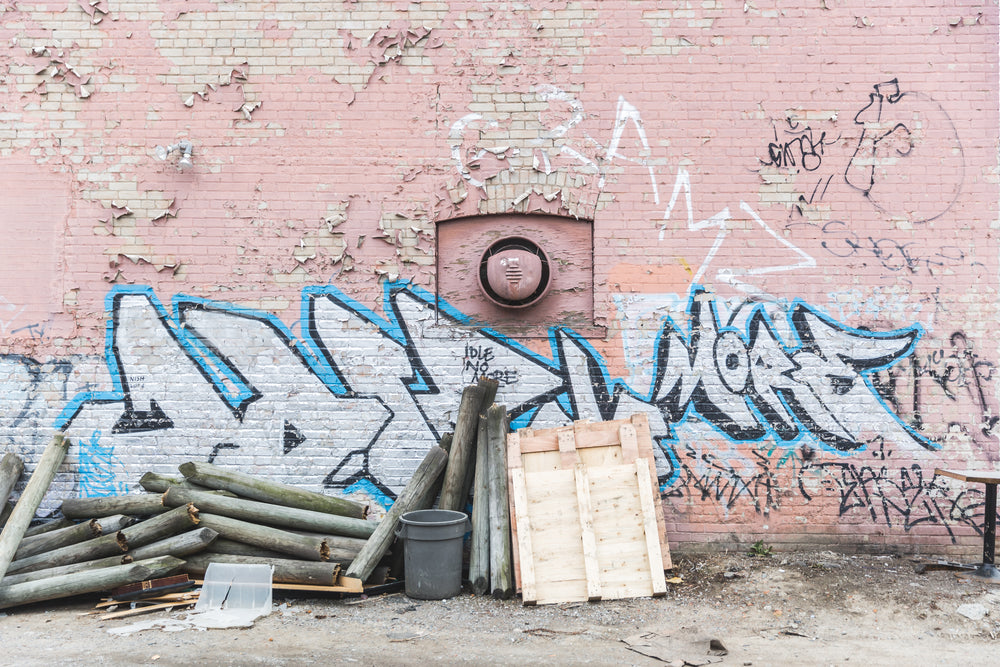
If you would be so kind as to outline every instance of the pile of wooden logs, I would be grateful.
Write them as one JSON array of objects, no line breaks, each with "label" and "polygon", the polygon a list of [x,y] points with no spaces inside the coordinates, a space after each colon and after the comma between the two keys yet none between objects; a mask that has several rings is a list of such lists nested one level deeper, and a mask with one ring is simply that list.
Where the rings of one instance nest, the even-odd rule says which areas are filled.
[{"label": "pile of wooden logs", "polygon": [[[149,473],[139,481],[147,493],[65,500],[61,507],[64,518],[31,528],[27,528],[70,444],[59,435],[47,449],[0,532],[0,608],[101,591],[178,572],[203,576],[209,562],[264,563],[274,566],[273,580],[278,583],[326,586],[361,591],[361,582],[347,582],[340,576],[341,566],[351,563],[378,525],[365,519],[368,509],[365,505],[226,470],[210,464],[190,462],[179,467],[183,478],[169,478]],[[0,461],[1,481],[6,499],[24,468],[20,460],[10,454]]]},{"label": "pile of wooden logs", "polygon": [[210,562],[272,564],[274,584],[342,587],[357,593],[389,554],[401,516],[407,512],[435,507],[465,512],[472,491],[473,536],[469,577],[474,592],[507,598],[514,593],[505,447],[507,416],[504,408],[494,404],[497,382],[485,379],[464,389],[453,434],[446,434],[439,445],[432,447],[381,522],[367,520],[368,507],[346,499],[324,495],[197,461],[179,465],[180,478],[148,473],[138,481],[145,493],[65,500],[60,507],[64,518],[28,528],[71,443],[59,434],[46,449],[15,505],[7,501],[25,466],[11,453],[0,459],[0,528],[0,608],[106,590],[179,572],[202,577]]}]

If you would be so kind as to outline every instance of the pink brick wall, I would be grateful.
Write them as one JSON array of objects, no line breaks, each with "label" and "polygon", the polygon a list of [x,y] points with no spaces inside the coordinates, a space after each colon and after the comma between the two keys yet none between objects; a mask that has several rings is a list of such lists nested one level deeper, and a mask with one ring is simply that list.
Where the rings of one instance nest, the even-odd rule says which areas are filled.
[{"label": "pink brick wall", "polygon": [[[998,23],[995,3],[820,2],[792,9],[776,2],[446,3],[442,2],[230,3],[207,2],[19,3],[4,6],[0,35],[7,45],[0,72],[0,247],[0,444],[33,464],[54,427],[65,429],[78,443],[45,508],[51,512],[60,496],[111,493],[131,488],[146,469],[168,472],[192,457],[266,473],[314,488],[391,502],[430,443],[451,427],[461,388],[480,371],[496,375],[516,427],[649,413],[660,448],[657,464],[674,543],[694,546],[754,541],[943,551],[976,545],[983,492],[934,475],[935,467],[990,468],[998,461],[997,328]],[[478,262],[478,258],[437,255],[436,224],[454,218],[522,213],[560,215],[592,227],[592,323],[556,308],[530,333],[462,327],[462,307],[432,308],[439,262]],[[184,139],[194,144],[192,170],[156,160],[154,149]]]}]

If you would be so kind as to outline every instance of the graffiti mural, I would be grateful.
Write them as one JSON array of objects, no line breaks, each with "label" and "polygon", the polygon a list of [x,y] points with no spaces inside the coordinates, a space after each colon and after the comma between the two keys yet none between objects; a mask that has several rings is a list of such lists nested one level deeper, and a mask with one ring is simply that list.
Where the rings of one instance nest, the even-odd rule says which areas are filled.
[{"label": "graffiti mural", "polygon": [[[463,328],[464,316],[412,284],[387,283],[382,317],[330,286],[303,290],[300,321],[291,329],[272,316],[227,304],[177,295],[168,310],[147,287],[117,287],[109,293],[105,359],[112,389],[83,392],[69,399],[55,424],[87,442],[83,452],[98,463],[81,471],[81,491],[115,490],[117,482],[135,483],[151,459],[166,471],[191,458],[260,469],[315,487],[366,493],[388,505],[428,447],[452,428],[462,387],[479,376],[496,377],[514,428],[555,426],[576,419],[616,419],[639,411],[649,414],[660,449],[657,463],[664,492],[676,492],[696,479],[690,445],[681,446],[678,431],[696,423],[732,444],[770,442],[790,456],[804,446],[842,455],[885,441],[915,451],[938,446],[900,419],[871,383],[874,375],[911,356],[921,327],[884,332],[861,331],[844,326],[806,303],[796,302],[786,309],[748,302],[723,319],[716,298],[699,288],[691,293],[682,325],[668,319],[656,340],[651,386],[638,388],[610,375],[605,360],[586,340],[571,330],[554,328],[549,331],[550,355],[542,355],[488,329]],[[718,495],[734,498],[750,491],[746,483]]]},{"label": "graffiti mural", "polygon": [[[964,178],[964,161],[955,157],[963,154],[956,128],[946,111],[933,99],[920,93],[901,91],[898,79],[874,84],[867,104],[854,116],[854,123],[863,128],[855,151],[845,172],[845,181],[864,195],[876,209],[890,215],[901,216],[914,223],[933,220],[949,209],[959,196]],[[926,139],[936,134],[946,148],[927,149]]]}]

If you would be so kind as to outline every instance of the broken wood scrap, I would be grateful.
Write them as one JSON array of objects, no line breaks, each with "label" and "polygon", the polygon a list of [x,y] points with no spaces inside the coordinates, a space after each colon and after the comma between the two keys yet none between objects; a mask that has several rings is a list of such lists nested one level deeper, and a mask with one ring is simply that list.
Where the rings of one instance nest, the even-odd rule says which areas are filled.
[{"label": "broken wood scrap", "polygon": [[[148,605],[166,602],[173,603],[196,602],[200,595],[200,589],[195,589],[178,592],[166,593],[141,599],[134,602],[137,604]],[[117,606],[122,602],[105,596],[99,603],[95,605],[95,609],[99,610]],[[191,584],[195,586],[199,586],[203,583],[192,579]]]},{"label": "broken wood scrap", "polygon": [[322,538],[302,536],[292,532],[214,514],[201,514],[201,525],[212,528],[225,538],[290,555],[302,560],[325,561],[331,559],[331,550]]},{"label": "broken wood scrap", "polygon": [[475,467],[473,490],[473,508],[471,520],[472,528],[470,547],[469,579],[473,594],[484,595],[489,588],[489,519],[488,446],[487,440],[488,436],[487,419],[485,415],[480,415],[478,421]]},{"label": "broken wood scrap", "polygon": [[64,460],[72,441],[57,433],[44,451],[0,534],[0,580],[6,574],[12,562],[15,553],[58,469]]},{"label": "broken wood scrap", "polygon": [[115,588],[108,593],[111,597],[119,601],[128,601],[144,599],[164,594],[181,591],[192,587],[194,583],[187,574],[176,574],[170,576],[144,580],[140,582],[129,583]]},{"label": "broken wood scrap", "polygon": [[341,569],[340,563],[307,561],[283,558],[267,558],[226,554],[217,554],[203,553],[186,558],[184,569],[187,574],[194,576],[204,576],[209,564],[213,562],[231,564],[261,564],[273,566],[272,581],[279,583],[305,584],[330,586],[335,585]]},{"label": "broken wood scrap", "polygon": [[485,391],[484,387],[477,385],[469,385],[464,388],[456,420],[456,424],[438,505],[442,510],[464,511],[469,488],[465,485],[467,475],[467,469],[474,457],[474,448],[480,408]]},{"label": "broken wood scrap", "polygon": [[153,611],[166,610],[168,611],[175,608],[191,607],[197,603],[197,598],[188,600],[181,600],[138,606],[128,609],[109,612],[102,614],[98,617],[101,620],[111,620],[145,614]]},{"label": "broken wood scrap", "polygon": [[329,513],[360,519],[367,518],[368,506],[345,499],[305,490],[288,485],[221,468],[212,464],[197,462],[187,462],[178,467],[187,479],[202,486],[230,491],[245,498],[291,507]]},{"label": "broken wood scrap", "polygon": [[9,573],[29,572],[72,563],[86,561],[123,553],[132,548],[139,547],[193,528],[198,522],[198,510],[190,505],[180,507],[125,528],[115,533],[102,536],[16,561],[11,564]]},{"label": "broken wood scrap", "polygon": [[508,498],[506,456],[506,434],[508,429],[507,414],[505,406],[494,404],[486,412],[487,428],[487,475],[489,514],[489,549],[490,591],[495,598],[507,599],[514,594],[514,583],[512,569],[510,509]]},{"label": "broken wood scrap", "polygon": [[434,502],[430,492],[445,469],[449,456],[445,450],[435,445],[430,448],[408,483],[352,563],[348,569],[347,576],[364,581],[371,575],[378,563],[388,551],[395,536],[395,530],[402,515],[407,512],[427,508],[423,503]]},{"label": "broken wood scrap", "polygon": [[78,595],[108,590],[125,584],[168,575],[180,569],[185,561],[170,556],[166,556],[112,567],[101,568],[0,587],[0,609]]},{"label": "broken wood scrap", "polygon": [[291,530],[302,530],[334,535],[367,539],[374,531],[376,522],[333,514],[277,505],[243,498],[230,498],[213,495],[204,491],[181,488],[175,486],[167,489],[161,498],[164,504],[171,507],[189,503],[193,503],[203,511],[245,521],[278,527]]},{"label": "broken wood scrap", "polygon": [[161,496],[157,494],[131,494],[127,495],[68,499],[63,501],[61,508],[62,513],[66,518],[78,520],[82,519],[99,518],[115,515],[148,516],[165,512],[168,508],[164,507]]}]

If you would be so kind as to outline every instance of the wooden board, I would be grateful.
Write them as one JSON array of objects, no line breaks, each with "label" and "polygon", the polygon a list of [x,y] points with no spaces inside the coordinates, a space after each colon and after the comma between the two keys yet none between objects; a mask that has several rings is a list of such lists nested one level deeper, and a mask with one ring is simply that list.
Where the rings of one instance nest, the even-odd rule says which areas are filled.
[{"label": "wooden board", "polygon": [[525,604],[539,604],[663,595],[666,591],[659,537],[652,500],[648,459],[638,459],[632,464],[588,466],[578,463],[570,470],[559,469],[528,472],[520,468],[512,469],[512,493],[518,524],[516,536],[520,553],[522,597]]},{"label": "wooden board", "polygon": [[[653,446],[647,415],[639,413],[628,418],[595,423],[580,420],[569,426],[542,430],[522,429],[507,436],[509,488],[513,488],[513,470],[520,469],[527,473],[561,470],[575,470],[579,463],[587,468],[632,463],[641,458],[648,459],[651,494],[663,569],[673,569],[665,526],[663,507],[659,494],[659,483],[654,465]],[[513,555],[516,585],[521,591],[521,547],[518,537],[518,518],[512,492],[511,497],[511,520],[513,535]]]}]

